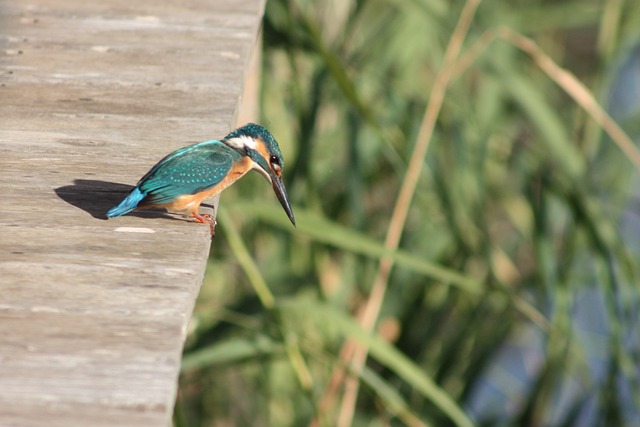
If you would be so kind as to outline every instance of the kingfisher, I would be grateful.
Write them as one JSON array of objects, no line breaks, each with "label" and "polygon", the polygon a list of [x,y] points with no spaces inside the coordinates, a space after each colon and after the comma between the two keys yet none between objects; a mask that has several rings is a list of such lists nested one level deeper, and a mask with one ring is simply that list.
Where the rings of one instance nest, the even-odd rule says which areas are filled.
[{"label": "kingfisher", "polygon": [[212,238],[215,233],[216,220],[210,214],[199,214],[199,207],[204,200],[220,193],[252,169],[260,173],[271,185],[279,201],[291,222],[295,227],[295,220],[282,177],[284,160],[276,140],[268,130],[258,124],[250,123],[233,131],[221,140],[210,140],[181,148],[167,155],[148,171],[138,182],[125,199],[106,213],[107,218],[122,216],[135,210],[153,207],[164,208],[170,211],[183,212],[194,218],[196,222],[209,225]]}]

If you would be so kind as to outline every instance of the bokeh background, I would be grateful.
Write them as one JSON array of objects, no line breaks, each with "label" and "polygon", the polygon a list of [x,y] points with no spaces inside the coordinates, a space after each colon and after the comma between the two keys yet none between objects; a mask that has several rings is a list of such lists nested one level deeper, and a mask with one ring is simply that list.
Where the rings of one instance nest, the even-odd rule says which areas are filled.
[{"label": "bokeh background", "polygon": [[[174,421],[175,426],[640,426],[640,156],[640,4],[635,0],[330,0],[268,0],[264,22],[261,91],[261,122],[275,134],[285,156],[285,179],[298,224],[294,230],[263,178],[254,173],[222,196],[218,231],[186,346]],[[345,348],[348,342],[367,348],[367,363],[358,364]],[[403,185],[409,198],[398,198]]]}]

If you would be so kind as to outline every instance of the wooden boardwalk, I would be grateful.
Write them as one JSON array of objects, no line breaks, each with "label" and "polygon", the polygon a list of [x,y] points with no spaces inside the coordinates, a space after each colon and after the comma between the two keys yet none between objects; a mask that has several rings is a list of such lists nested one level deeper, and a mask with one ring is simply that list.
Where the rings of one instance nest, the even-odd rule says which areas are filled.
[{"label": "wooden boardwalk", "polygon": [[149,0],[17,0],[0,2],[0,247],[0,426],[169,426],[185,330],[203,277],[210,246],[208,227],[168,215],[147,213],[104,221],[104,212],[121,198],[150,166],[173,149],[198,141],[224,136],[236,123],[243,83],[256,42],[264,6],[263,0],[200,0],[165,2]]}]

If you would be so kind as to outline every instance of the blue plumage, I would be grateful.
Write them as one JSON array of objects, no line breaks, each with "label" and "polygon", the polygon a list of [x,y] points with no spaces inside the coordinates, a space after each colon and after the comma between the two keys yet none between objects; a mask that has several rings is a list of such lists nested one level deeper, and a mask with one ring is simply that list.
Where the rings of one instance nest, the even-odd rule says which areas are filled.
[{"label": "blue plumage", "polygon": [[120,204],[109,210],[106,214],[108,218],[124,215],[144,205],[162,205],[172,203],[178,196],[196,194],[211,188],[220,183],[232,167],[234,162],[242,157],[237,151],[216,140],[212,140],[179,149],[161,160],[146,174],[142,177],[136,186]]},{"label": "blue plumage", "polygon": [[145,202],[150,204],[161,205],[173,202],[178,197],[182,195],[192,195],[211,188],[220,183],[231,169],[234,163],[242,157],[237,151],[216,140],[204,142],[180,149],[166,157],[157,164],[138,182],[137,187],[147,195]]},{"label": "blue plumage", "polygon": [[221,140],[207,141],[179,149],[163,158],[146,173],[122,202],[108,211],[106,216],[110,218],[124,215],[140,208],[158,207],[187,213],[197,221],[210,225],[212,235],[214,234],[215,220],[211,215],[199,214],[198,209],[203,200],[222,191],[250,170],[255,168],[270,182],[280,202],[292,223],[295,223],[282,178],[283,159],[277,143],[267,129],[255,124],[248,124],[230,133]]},{"label": "blue plumage", "polygon": [[136,187],[129,194],[121,203],[114,207],[109,210],[105,215],[109,218],[121,216],[131,212],[137,208],[139,203],[145,198],[145,194]]}]

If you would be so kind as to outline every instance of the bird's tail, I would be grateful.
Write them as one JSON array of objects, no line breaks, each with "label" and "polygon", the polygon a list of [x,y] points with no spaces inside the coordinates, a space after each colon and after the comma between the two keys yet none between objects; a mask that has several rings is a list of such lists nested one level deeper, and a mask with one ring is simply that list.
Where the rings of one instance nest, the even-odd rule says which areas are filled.
[{"label": "bird's tail", "polygon": [[109,210],[105,215],[109,218],[121,216],[131,212],[137,208],[139,203],[147,196],[137,187],[132,190],[122,202]]}]

